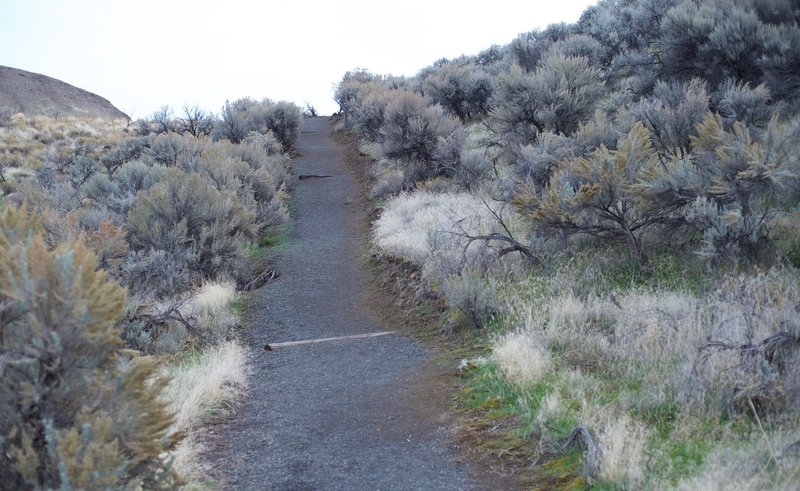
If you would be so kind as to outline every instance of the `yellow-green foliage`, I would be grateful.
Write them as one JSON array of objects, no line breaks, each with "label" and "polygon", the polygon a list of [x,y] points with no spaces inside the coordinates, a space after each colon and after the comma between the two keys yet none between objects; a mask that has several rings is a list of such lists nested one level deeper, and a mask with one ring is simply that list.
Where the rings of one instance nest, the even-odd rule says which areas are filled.
[{"label": "yellow-green foliage", "polygon": [[181,436],[168,436],[166,431],[173,419],[160,397],[167,380],[154,378],[160,365],[155,359],[121,352],[123,341],[115,324],[123,314],[126,292],[97,267],[97,257],[79,240],[63,243],[51,248],[45,242],[41,225],[32,212],[8,207],[0,217],[0,433],[0,482],[9,489],[39,488],[120,489],[163,488],[175,484],[176,479],[165,456],[176,444]]},{"label": "yellow-green foliage", "polygon": [[643,177],[657,165],[658,159],[653,149],[648,131],[642,123],[637,123],[620,143],[617,150],[610,150],[602,145],[588,156],[566,161],[561,164],[540,198],[533,196],[523,197],[520,202],[530,201],[534,202],[533,218],[542,230],[560,230],[568,234],[586,234],[608,240],[618,240],[627,243],[634,256],[642,263],[647,263],[647,256],[643,250],[642,233],[662,221],[666,212],[671,210],[670,206],[659,209],[659,203],[644,195],[639,184]]}]

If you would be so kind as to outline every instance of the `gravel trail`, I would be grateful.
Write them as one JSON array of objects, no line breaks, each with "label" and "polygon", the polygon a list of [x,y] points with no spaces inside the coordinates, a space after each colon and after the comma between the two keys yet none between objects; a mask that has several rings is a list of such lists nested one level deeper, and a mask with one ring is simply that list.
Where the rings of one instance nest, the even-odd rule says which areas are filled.
[{"label": "gravel trail", "polygon": [[282,276],[254,294],[246,321],[252,353],[251,388],[234,417],[215,428],[214,445],[209,456],[225,489],[383,489],[474,489],[480,487],[471,477],[469,466],[449,443],[447,402],[443,394],[440,371],[429,360],[430,354],[422,344],[400,334],[373,338],[335,341],[282,348],[268,353],[262,349],[268,343],[362,334],[393,330],[381,318],[370,299],[368,273],[362,258],[367,235],[367,218],[358,183],[346,168],[345,151],[334,139],[332,125],[327,118],[310,118],[303,121],[297,146],[300,153],[294,164],[296,175],[331,176],[297,180],[291,203],[293,226],[275,267]]}]

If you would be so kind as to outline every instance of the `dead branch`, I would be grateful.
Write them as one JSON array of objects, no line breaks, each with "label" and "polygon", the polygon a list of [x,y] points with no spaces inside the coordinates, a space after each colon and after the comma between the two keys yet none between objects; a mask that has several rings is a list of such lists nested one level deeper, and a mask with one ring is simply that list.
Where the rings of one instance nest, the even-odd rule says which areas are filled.
[{"label": "dead branch", "polygon": [[252,291],[260,288],[279,277],[280,275],[277,271],[268,268],[255,277],[255,278],[242,287],[241,290],[245,292]]},{"label": "dead branch", "polygon": [[318,179],[334,177],[332,175],[314,174],[302,174],[298,176],[298,180],[314,179]]},{"label": "dead branch", "polygon": [[587,450],[586,463],[587,472],[589,476],[593,475],[596,470],[596,466],[602,456],[603,452],[599,445],[595,442],[586,428],[582,426],[577,426],[572,432],[562,447],[560,451],[563,452],[571,446],[580,446],[581,441]]},{"label": "dead branch", "polygon": [[266,344],[264,348],[265,351],[273,351],[280,348],[312,344],[316,344],[336,341],[362,339],[372,338],[385,336],[395,334],[397,331],[383,331],[385,332],[380,332],[352,335],[348,335],[332,337],[311,339]]},{"label": "dead branch", "polygon": [[766,338],[760,343],[755,345],[750,342],[743,344],[737,344],[716,340],[710,340],[697,349],[703,353],[702,360],[704,363],[714,352],[727,351],[738,351],[743,356],[749,356],[759,355],[763,356],[766,361],[772,364],[776,361],[776,355],[780,349],[786,346],[800,346],[800,334],[784,331],[780,331]]},{"label": "dead branch", "polygon": [[591,454],[597,454],[601,453],[601,449],[593,439],[587,429],[582,426],[577,426],[572,432],[560,450],[562,452],[572,445],[579,445],[581,440]]},{"label": "dead branch", "polygon": [[499,211],[494,210],[482,196],[481,201],[498,224],[502,227],[503,232],[493,232],[486,234],[474,235],[469,233],[462,228],[461,232],[451,232],[452,234],[467,240],[462,250],[462,263],[466,262],[467,254],[470,247],[474,242],[481,242],[481,252],[489,247],[489,244],[498,242],[507,244],[497,251],[498,256],[502,257],[510,253],[517,252],[524,258],[532,263],[537,265],[541,263],[534,250],[516,239],[502,215],[507,203],[504,203]]},{"label": "dead branch", "polygon": [[205,335],[197,329],[197,319],[194,315],[184,316],[180,309],[184,301],[172,303],[164,310],[157,313],[137,312],[130,320],[139,321],[143,322],[143,330],[146,332],[153,332],[158,333],[160,327],[164,326],[171,322],[176,322],[181,325],[191,334],[203,343],[208,341]]}]

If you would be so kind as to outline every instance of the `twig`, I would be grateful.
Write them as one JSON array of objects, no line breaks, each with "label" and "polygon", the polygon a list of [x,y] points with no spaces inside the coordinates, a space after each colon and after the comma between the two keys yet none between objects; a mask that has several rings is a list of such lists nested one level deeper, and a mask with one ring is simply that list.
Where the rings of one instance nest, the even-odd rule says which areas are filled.
[{"label": "twig", "polygon": [[760,418],[752,401],[748,395],[747,400],[749,405],[754,415],[759,428],[766,444],[770,452],[771,460],[766,463],[765,468],[769,465],[770,461],[775,461],[777,464],[777,458],[764,429],[761,422]]},{"label": "twig", "polygon": [[266,269],[243,287],[242,286],[242,291],[246,292],[254,290],[259,288],[279,277],[280,275],[277,271],[270,269]]}]

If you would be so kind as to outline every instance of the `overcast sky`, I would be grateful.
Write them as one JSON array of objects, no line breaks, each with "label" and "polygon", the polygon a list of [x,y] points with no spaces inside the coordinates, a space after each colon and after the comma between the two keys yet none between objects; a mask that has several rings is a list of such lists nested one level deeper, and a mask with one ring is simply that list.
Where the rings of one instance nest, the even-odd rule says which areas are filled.
[{"label": "overcast sky", "polygon": [[460,1],[414,0],[305,0],[295,1],[193,0],[3,0],[0,9],[0,64],[48,75],[100,95],[134,118],[146,117],[164,104],[180,109],[185,103],[217,112],[225,101],[247,96],[313,104],[323,115],[338,110],[332,99],[333,87],[347,70],[361,67],[378,74],[413,75],[438,59],[477,53],[494,44],[506,44],[518,34],[559,22],[575,22],[586,7],[597,1],[579,0],[518,1],[506,0]]}]

